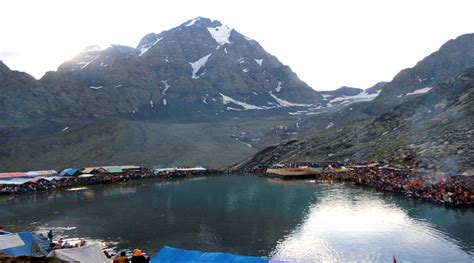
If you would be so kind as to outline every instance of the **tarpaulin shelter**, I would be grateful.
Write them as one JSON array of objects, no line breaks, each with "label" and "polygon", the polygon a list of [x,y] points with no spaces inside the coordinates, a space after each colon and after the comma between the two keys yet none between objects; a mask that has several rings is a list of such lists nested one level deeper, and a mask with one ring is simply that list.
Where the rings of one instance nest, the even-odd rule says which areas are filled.
[{"label": "tarpaulin shelter", "polygon": [[41,236],[33,234],[29,232],[20,232],[16,234],[12,234],[0,235],[0,252],[10,256],[43,256],[47,254],[50,250],[49,245],[49,241],[45,238]]},{"label": "tarpaulin shelter", "polygon": [[26,178],[16,178],[14,179],[9,179],[1,180],[0,178],[0,185],[21,185],[30,181],[30,179]]},{"label": "tarpaulin shelter", "polygon": [[82,169],[82,173],[85,174],[90,174],[94,172],[96,172],[94,171],[98,168],[94,167],[84,167],[86,168]]},{"label": "tarpaulin shelter", "polygon": [[80,173],[78,169],[72,168],[68,168],[64,170],[60,173],[60,176],[75,176],[79,174]]},{"label": "tarpaulin shelter", "polygon": [[0,179],[7,179],[16,178],[27,177],[27,174],[23,172],[13,172],[9,173],[0,173]]},{"label": "tarpaulin shelter", "polygon": [[29,176],[33,176],[31,177],[38,176],[57,176],[58,174],[58,172],[54,170],[42,170],[40,171],[30,171],[26,173]]},{"label": "tarpaulin shelter", "polygon": [[97,175],[94,174],[82,174],[77,177],[79,178],[87,178],[92,177]]},{"label": "tarpaulin shelter", "polygon": [[160,173],[171,172],[175,172],[177,168],[154,168],[152,169],[153,173]]},{"label": "tarpaulin shelter", "polygon": [[184,168],[178,168],[175,170],[180,171],[206,171],[206,168],[205,168],[198,166],[199,167],[187,168],[188,167]]},{"label": "tarpaulin shelter", "polygon": [[196,251],[188,250],[183,250],[165,246],[158,252],[156,256],[151,259],[150,263],[169,263],[173,262],[186,263],[214,262],[229,263],[265,263],[270,261],[259,257],[241,256],[224,253],[212,253]]},{"label": "tarpaulin shelter", "polygon": [[59,249],[51,251],[48,255],[48,257],[52,257],[57,258],[63,260],[67,262],[82,262],[89,263],[87,262],[96,263],[108,263],[113,261],[108,259],[105,255],[100,248],[99,244],[96,243],[76,248],[63,249]]},{"label": "tarpaulin shelter", "polygon": [[106,170],[107,172],[112,173],[121,173],[125,171],[139,171],[143,168],[141,166],[131,165],[120,165],[116,166],[106,166],[100,167]]},{"label": "tarpaulin shelter", "polygon": [[63,177],[55,176],[45,177],[40,176],[36,177],[32,177],[7,179],[1,180],[0,178],[0,185],[20,185],[28,183],[36,183],[41,180],[51,181],[55,180],[58,181],[66,178],[68,177]]},{"label": "tarpaulin shelter", "polygon": [[122,168],[117,166],[118,167],[108,167],[106,168],[107,172],[112,173],[121,173],[123,172]]}]

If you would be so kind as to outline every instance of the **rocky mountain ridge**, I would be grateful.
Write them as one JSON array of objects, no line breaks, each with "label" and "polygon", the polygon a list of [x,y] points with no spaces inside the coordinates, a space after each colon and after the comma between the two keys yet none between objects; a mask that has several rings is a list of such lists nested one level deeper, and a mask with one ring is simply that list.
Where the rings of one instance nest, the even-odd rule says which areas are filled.
[{"label": "rocky mountain ridge", "polygon": [[306,161],[338,161],[342,160],[369,161],[377,161],[384,160],[388,163],[435,169],[457,173],[472,171],[472,161],[474,157],[474,145],[472,140],[474,133],[474,66],[446,82],[437,85],[427,93],[413,97],[394,107],[388,112],[373,118],[368,118],[345,125],[335,125],[320,133],[314,134],[299,140],[290,140],[275,146],[268,147],[257,154],[235,165],[234,169],[250,168],[259,164],[269,164],[283,162]]},{"label": "rocky mountain ridge", "polygon": [[90,47],[72,59],[62,64],[55,73],[48,73],[58,77],[44,76],[41,81],[54,79],[61,84],[61,78],[72,76],[80,81],[80,86],[66,88],[93,91],[96,100],[110,101],[111,112],[94,111],[104,115],[128,115],[146,119],[166,116],[171,117],[197,115],[217,115],[229,113],[234,115],[238,112],[252,110],[251,114],[260,111],[285,111],[290,108],[308,108],[321,106],[322,97],[299,78],[289,67],[284,65],[275,57],[267,53],[257,42],[242,35],[232,28],[206,18],[198,17],[172,29],[157,34],[152,33],[145,36],[135,49],[122,46],[112,46],[104,50],[94,47]]}]

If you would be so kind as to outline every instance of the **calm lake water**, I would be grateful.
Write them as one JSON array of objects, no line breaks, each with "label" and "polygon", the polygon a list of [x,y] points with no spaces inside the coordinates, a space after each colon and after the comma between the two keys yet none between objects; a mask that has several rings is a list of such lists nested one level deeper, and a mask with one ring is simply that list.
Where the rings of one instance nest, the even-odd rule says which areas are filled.
[{"label": "calm lake water", "polygon": [[168,182],[153,180],[136,181],[118,185],[103,185],[75,191],[61,191],[0,198],[0,225],[13,232],[26,230],[44,232],[52,228],[58,235],[69,237],[85,237],[104,241],[118,248],[142,248],[152,255],[165,245],[186,249],[229,252],[245,255],[265,256],[299,262],[355,262],[392,262],[392,255],[396,256],[398,262],[474,262],[474,209],[456,210],[432,204],[406,200],[402,197],[344,184],[317,184],[306,181],[290,182],[247,176],[218,177]]}]

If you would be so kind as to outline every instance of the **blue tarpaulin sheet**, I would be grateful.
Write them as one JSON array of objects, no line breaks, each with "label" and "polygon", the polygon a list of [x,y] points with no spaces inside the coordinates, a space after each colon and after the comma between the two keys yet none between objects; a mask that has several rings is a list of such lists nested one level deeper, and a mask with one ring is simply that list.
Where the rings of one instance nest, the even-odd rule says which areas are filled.
[{"label": "blue tarpaulin sheet", "polygon": [[244,256],[240,256],[231,254],[223,253],[212,253],[196,251],[176,249],[171,247],[165,246],[160,250],[156,256],[151,259],[150,263],[169,263],[173,262],[180,263],[220,262],[225,263],[266,263],[270,260],[257,257]]},{"label": "blue tarpaulin sheet", "polygon": [[64,170],[60,173],[60,176],[74,176],[78,171],[78,169],[73,168],[69,168]]},{"label": "blue tarpaulin sheet", "polygon": [[32,234],[28,232],[19,232],[18,235],[24,243],[24,245],[7,249],[1,250],[0,252],[10,256],[34,256],[33,249],[34,238]]},{"label": "blue tarpaulin sheet", "polygon": [[10,248],[6,249],[0,250],[0,252],[10,256],[36,256],[45,255],[50,249],[49,245],[49,241],[45,238],[41,236],[35,235],[29,232],[20,232],[16,235],[23,241],[23,245]]}]

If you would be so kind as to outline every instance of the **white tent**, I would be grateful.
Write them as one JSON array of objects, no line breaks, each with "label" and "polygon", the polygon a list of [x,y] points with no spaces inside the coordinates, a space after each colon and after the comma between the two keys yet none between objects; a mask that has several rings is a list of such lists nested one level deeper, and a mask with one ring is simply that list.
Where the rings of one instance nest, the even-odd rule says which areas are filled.
[{"label": "white tent", "polygon": [[99,244],[95,243],[97,244],[92,244],[77,248],[63,249],[54,250],[49,253],[48,257],[54,257],[68,262],[95,263],[95,262],[100,263],[109,263],[113,261],[108,259],[105,255],[101,250]]}]

